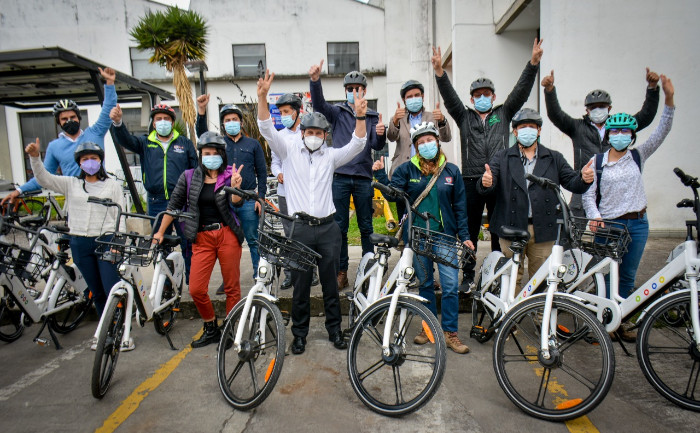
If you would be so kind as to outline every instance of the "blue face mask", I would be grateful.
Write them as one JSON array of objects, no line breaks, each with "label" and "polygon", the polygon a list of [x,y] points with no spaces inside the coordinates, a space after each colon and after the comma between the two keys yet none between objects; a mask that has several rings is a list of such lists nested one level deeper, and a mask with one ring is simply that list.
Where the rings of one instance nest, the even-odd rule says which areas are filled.
[{"label": "blue face mask", "polygon": [[412,113],[416,113],[420,111],[423,106],[423,98],[421,97],[412,97],[414,98],[409,98],[405,100],[405,105],[408,111]]},{"label": "blue face mask", "polygon": [[222,165],[223,161],[222,156],[218,155],[206,155],[202,157],[202,163],[207,169],[214,170],[218,169]]},{"label": "blue face mask", "polygon": [[536,128],[526,127],[517,130],[518,135],[517,136],[517,141],[524,147],[529,147],[533,145],[536,141],[538,137],[538,131]]},{"label": "blue face mask", "polygon": [[354,104],[354,96],[353,92],[346,92],[347,103]]},{"label": "blue face mask", "polygon": [[632,139],[631,135],[621,134],[609,135],[609,142],[614,149],[618,151],[622,151],[626,149],[631,143]]},{"label": "blue face mask", "polygon": [[224,124],[225,129],[227,134],[232,135],[230,136],[235,136],[239,134],[241,127],[240,122],[236,121],[229,121]]},{"label": "blue face mask", "polygon": [[438,151],[438,146],[436,141],[432,141],[430,142],[423,143],[418,146],[419,155],[423,158],[427,160],[432,160],[437,155]]},{"label": "blue face mask", "polygon": [[162,120],[155,122],[155,128],[159,136],[165,137],[169,136],[172,130],[172,122],[167,120]]},{"label": "blue face mask", "polygon": [[285,116],[281,116],[281,121],[283,125],[287,128],[291,128],[294,124],[295,122],[291,115],[283,115]]},{"label": "blue face mask", "polygon": [[474,106],[476,110],[483,113],[489,111],[492,107],[492,99],[491,97],[483,96],[482,94],[482,96],[476,99],[475,98]]}]

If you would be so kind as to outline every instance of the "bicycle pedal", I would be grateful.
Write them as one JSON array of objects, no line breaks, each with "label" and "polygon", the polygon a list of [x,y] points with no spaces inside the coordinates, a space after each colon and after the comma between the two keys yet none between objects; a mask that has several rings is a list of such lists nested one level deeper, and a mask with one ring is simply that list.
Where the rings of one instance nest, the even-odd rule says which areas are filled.
[{"label": "bicycle pedal", "polygon": [[48,339],[39,337],[32,340],[38,345],[44,347],[50,346],[50,342]]},{"label": "bicycle pedal", "polygon": [[180,308],[173,308],[172,311],[176,312],[180,312],[181,311]]},{"label": "bicycle pedal", "polygon": [[285,327],[289,325],[291,318],[291,314],[287,311],[282,310],[281,313],[283,320],[284,325]]},{"label": "bicycle pedal", "polygon": [[349,301],[353,301],[354,299],[354,292],[352,291],[346,291],[348,292],[344,292],[344,293],[346,297]]}]

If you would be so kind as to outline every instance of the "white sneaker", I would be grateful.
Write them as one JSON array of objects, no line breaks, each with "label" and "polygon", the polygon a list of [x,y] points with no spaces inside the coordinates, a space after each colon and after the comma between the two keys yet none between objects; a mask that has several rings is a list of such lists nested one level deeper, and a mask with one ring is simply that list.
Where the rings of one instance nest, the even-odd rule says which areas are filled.
[{"label": "white sneaker", "polygon": [[133,338],[130,337],[128,341],[123,341],[121,346],[120,351],[121,352],[131,351],[135,349],[135,344]]},{"label": "white sneaker", "polygon": [[97,343],[97,338],[94,338],[93,336],[92,342],[90,347],[91,351],[96,351]]}]

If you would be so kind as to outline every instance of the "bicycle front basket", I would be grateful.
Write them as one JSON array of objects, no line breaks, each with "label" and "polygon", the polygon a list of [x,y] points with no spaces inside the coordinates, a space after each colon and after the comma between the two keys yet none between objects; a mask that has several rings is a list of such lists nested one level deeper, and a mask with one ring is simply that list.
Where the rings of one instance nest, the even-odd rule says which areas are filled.
[{"label": "bicycle front basket", "polygon": [[455,268],[462,269],[465,264],[474,259],[474,252],[457,239],[456,237],[417,226],[412,226],[412,242],[411,247],[416,254],[426,257],[434,262]]},{"label": "bicycle front basket", "polygon": [[149,265],[153,260],[157,244],[153,243],[150,235],[146,236],[135,233],[108,232],[103,234],[96,239],[97,247],[95,252],[99,255],[102,260],[114,263],[124,263],[135,266],[144,267]]},{"label": "bicycle front basket", "polygon": [[572,217],[571,233],[574,245],[579,247],[583,251],[591,255],[598,257],[610,257],[616,260],[620,261],[628,249],[631,238],[625,225],[618,222],[607,220],[602,220],[604,227],[598,227],[595,231],[591,230],[589,224],[591,219],[579,217]]},{"label": "bicycle front basket", "polygon": [[263,231],[258,232],[258,244],[261,255],[270,263],[291,270],[300,271],[304,272],[309,270],[316,266],[316,259],[318,254],[305,245],[298,241],[286,238],[278,233]]},{"label": "bicycle front basket", "polygon": [[40,278],[41,272],[49,265],[42,255],[27,249],[18,246],[0,242],[0,273],[14,276],[26,282],[33,284],[37,282]]}]

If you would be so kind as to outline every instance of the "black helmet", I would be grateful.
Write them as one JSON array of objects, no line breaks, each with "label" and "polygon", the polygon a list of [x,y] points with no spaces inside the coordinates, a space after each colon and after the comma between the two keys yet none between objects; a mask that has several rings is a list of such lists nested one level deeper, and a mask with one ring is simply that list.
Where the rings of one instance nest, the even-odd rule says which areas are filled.
[{"label": "black helmet", "polygon": [[345,88],[349,85],[356,84],[363,86],[365,89],[367,86],[367,80],[365,75],[358,71],[352,71],[345,75],[343,85]]},{"label": "black helmet", "polygon": [[74,111],[76,114],[79,120],[81,120],[81,116],[79,108],[76,102],[73,101],[73,100],[64,99],[57,101],[53,107],[53,114],[57,123],[58,123],[59,115],[61,112],[68,111]]},{"label": "black helmet", "polygon": [[201,150],[202,148],[209,147],[214,148],[220,150],[225,150],[226,146],[226,142],[222,136],[215,132],[207,131],[200,136],[198,140],[197,146],[197,150]]},{"label": "black helmet", "polygon": [[594,90],[587,94],[584,105],[588,106],[589,105],[599,103],[604,103],[609,105],[613,104],[610,95],[606,91],[599,89]]},{"label": "black helmet", "polygon": [[308,113],[303,116],[301,120],[300,127],[302,131],[308,128],[315,128],[320,129],[326,132],[330,132],[331,126],[324,115],[319,112],[315,112],[311,113]]},{"label": "black helmet", "polygon": [[79,164],[80,158],[85,155],[90,154],[94,154],[98,155],[101,161],[104,161],[104,150],[97,144],[93,142],[85,142],[78,145],[74,153],[74,159],[77,164]]},{"label": "black helmet", "polygon": [[470,95],[473,94],[475,90],[483,88],[489,88],[494,94],[495,92],[495,87],[493,83],[490,79],[481,77],[483,78],[479,78],[471,83],[470,90]]},{"label": "black helmet", "polygon": [[401,86],[400,93],[401,98],[404,99],[405,95],[409,90],[414,89],[419,89],[423,94],[424,92],[424,86],[419,82],[415,80],[408,80]]},{"label": "black helmet", "polygon": [[302,106],[302,101],[300,97],[294,94],[288,93],[281,96],[274,104],[278,107],[286,105],[291,106],[294,110],[299,111]]},{"label": "black helmet", "polygon": [[516,113],[512,119],[512,127],[515,128],[519,125],[525,123],[534,123],[538,126],[541,127],[543,123],[542,117],[536,110],[529,108],[523,108]]},{"label": "black helmet", "polygon": [[159,113],[163,113],[169,115],[174,123],[176,119],[176,114],[173,108],[165,104],[156,104],[151,110],[150,117],[152,120],[154,116]]},{"label": "black helmet", "polygon": [[227,114],[234,113],[238,114],[238,115],[242,122],[243,116],[242,110],[236,105],[234,104],[228,104],[221,107],[219,115],[220,123],[223,123],[223,119]]}]

